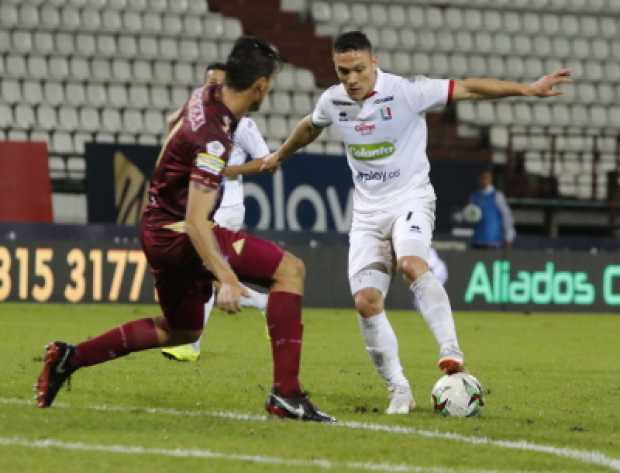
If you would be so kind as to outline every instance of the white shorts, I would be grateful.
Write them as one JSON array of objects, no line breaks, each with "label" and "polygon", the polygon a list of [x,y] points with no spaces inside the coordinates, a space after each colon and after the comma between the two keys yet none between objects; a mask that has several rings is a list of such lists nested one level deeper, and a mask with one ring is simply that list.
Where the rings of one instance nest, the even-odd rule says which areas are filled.
[{"label": "white shorts", "polygon": [[232,206],[221,207],[215,212],[214,219],[215,223],[224,228],[235,231],[239,231],[242,227],[244,222],[245,210],[244,204],[240,204]]},{"label": "white shorts", "polygon": [[[435,199],[415,201],[405,206],[395,209],[366,213],[354,213],[349,239],[350,244],[348,273],[352,294],[366,287],[373,287],[379,289],[385,295],[389,286],[390,278],[397,260],[404,256],[419,256],[428,262],[428,254],[431,243],[435,220]],[[376,272],[387,274],[388,278],[382,277]]]}]

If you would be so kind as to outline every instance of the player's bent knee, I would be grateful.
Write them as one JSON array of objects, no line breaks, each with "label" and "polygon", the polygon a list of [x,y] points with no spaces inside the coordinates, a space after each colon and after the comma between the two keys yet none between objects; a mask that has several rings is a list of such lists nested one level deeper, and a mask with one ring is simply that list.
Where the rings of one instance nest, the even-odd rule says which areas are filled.
[{"label": "player's bent knee", "polygon": [[419,257],[415,256],[407,256],[399,259],[398,264],[398,268],[402,273],[405,278],[410,282],[414,281],[423,274],[429,270],[428,265],[425,260]]},{"label": "player's bent knee", "polygon": [[273,278],[278,281],[299,282],[303,282],[305,278],[305,265],[303,261],[290,253],[286,252]]},{"label": "player's bent knee", "polygon": [[356,309],[361,316],[367,318],[379,314],[384,310],[383,297],[380,291],[374,288],[366,288],[357,292],[354,296],[354,300]]}]

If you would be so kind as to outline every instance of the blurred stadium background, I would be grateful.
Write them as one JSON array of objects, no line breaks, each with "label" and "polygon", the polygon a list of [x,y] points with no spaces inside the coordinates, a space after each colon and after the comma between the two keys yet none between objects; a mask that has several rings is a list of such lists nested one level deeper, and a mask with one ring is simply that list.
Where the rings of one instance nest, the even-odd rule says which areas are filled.
[{"label": "blurred stadium background", "polygon": [[[478,297],[474,308],[504,308],[511,298],[510,282],[520,270],[544,276],[538,292],[552,291],[559,297],[542,297],[542,308],[615,310],[620,301],[618,222],[620,151],[620,2],[613,0],[362,0],[330,2],[319,0],[4,0],[0,1],[0,215],[5,246],[0,258],[3,269],[3,300],[152,301],[148,287],[132,288],[130,271],[116,272],[114,248],[127,250],[123,265],[138,262],[135,228],[149,174],[164,134],[165,116],[183,104],[193,88],[202,82],[206,63],[223,60],[237,36],[249,33],[269,40],[278,47],[287,62],[262,110],[253,116],[273,150],[300,118],[309,113],[322,90],[336,81],[330,54],[332,38],[343,30],[362,29],[373,42],[382,69],[399,74],[457,78],[488,76],[527,82],[564,65],[572,70],[576,81],[561,97],[545,100],[516,99],[452,104],[445,111],[428,115],[432,177],[439,197],[436,245],[451,269],[449,288],[456,308],[469,308],[464,297],[477,263],[484,263],[490,285],[506,287],[506,297]],[[347,223],[350,218],[351,182],[339,138],[330,129],[304,151],[313,158],[291,160],[279,174],[246,179],[247,227],[274,237],[310,259],[309,304],[325,306],[350,304],[345,275]],[[490,253],[465,251],[471,230],[459,215],[480,170],[493,167],[498,187],[504,191],[515,215],[518,235],[514,250]],[[595,294],[587,303],[575,303],[574,284],[556,276],[559,271],[586,272]],[[70,274],[83,263],[94,270],[84,271],[84,298],[66,298],[67,289],[81,286]],[[337,283],[328,284],[321,272],[335,261],[343,266],[333,273]],[[493,280],[498,262],[508,279]],[[107,291],[120,276],[115,299]],[[514,304],[515,308],[528,307],[533,297]],[[51,267],[49,280],[37,265]],[[52,254],[36,252],[51,247]]]}]

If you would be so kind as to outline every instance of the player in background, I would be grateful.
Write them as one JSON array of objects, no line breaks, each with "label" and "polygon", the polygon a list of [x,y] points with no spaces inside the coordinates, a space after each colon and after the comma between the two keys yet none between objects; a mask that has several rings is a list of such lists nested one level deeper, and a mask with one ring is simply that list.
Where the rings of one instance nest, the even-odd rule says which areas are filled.
[{"label": "player in background", "polygon": [[[214,216],[214,222],[220,226],[235,231],[241,230],[244,220],[245,212],[242,175],[260,171],[256,163],[245,163],[248,158],[254,160],[262,158],[269,154],[269,150],[256,124],[251,118],[242,117],[234,134],[234,145],[227,166],[224,170],[223,190],[222,201]],[[162,349],[162,354],[168,358],[179,361],[195,361],[199,358],[201,350],[201,337],[193,343]],[[252,307],[265,312],[267,301],[267,296],[244,285],[247,295],[242,295],[240,303],[241,307]],[[207,66],[205,81],[206,86],[223,84],[225,79],[225,63],[213,63]],[[204,307],[204,315],[203,336],[216,298],[216,291]],[[183,110],[178,110],[168,119],[171,124],[175,122],[178,115]]]},{"label": "player in background", "polygon": [[463,370],[464,357],[458,342],[450,304],[446,291],[428,269],[428,258],[435,218],[435,194],[429,179],[429,161],[426,154],[427,138],[426,111],[443,106],[452,101],[501,98],[511,96],[528,96],[547,97],[560,95],[555,86],[569,81],[569,71],[562,69],[529,84],[489,79],[437,80],[419,76],[412,80],[380,71],[369,40],[361,31],[342,33],[334,42],[333,59],[340,84],[331,87],[322,94],[312,114],[300,121],[280,148],[261,162],[266,170],[275,167],[296,151],[314,141],[325,127],[334,125],[343,137],[355,187],[350,243],[348,275],[365,345],[377,370],[387,383],[390,396],[387,414],[405,414],[415,406],[412,390],[400,364],[397,339],[384,310],[384,301],[391,280],[392,254],[396,256],[396,267],[406,280],[411,292],[412,306],[420,312],[439,345],[438,367],[447,374]]},{"label": "player in background", "polygon": [[271,414],[281,417],[321,422],[334,422],[333,418],[316,409],[302,390],[299,379],[302,338],[301,303],[303,292],[305,268],[302,261],[271,242],[213,225],[211,217],[219,205],[222,174],[233,147],[233,136],[238,121],[249,112],[257,110],[268,92],[280,62],[278,54],[265,41],[243,36],[236,41],[226,63],[225,86],[200,87],[193,92],[163,145],[149,187],[148,202],[142,218],[140,233],[142,244],[153,273],[163,316],[135,320],[73,346],[63,342],[48,343],[44,357],[44,365],[36,385],[37,406],[43,408],[50,406],[61,386],[77,369],[105,362],[140,350],[195,342],[202,332],[204,305],[211,297],[215,278],[220,282],[218,305],[227,312],[239,312],[241,297],[245,291],[239,279],[258,282],[270,289],[266,315],[271,341],[273,361],[273,387],[264,408]]}]

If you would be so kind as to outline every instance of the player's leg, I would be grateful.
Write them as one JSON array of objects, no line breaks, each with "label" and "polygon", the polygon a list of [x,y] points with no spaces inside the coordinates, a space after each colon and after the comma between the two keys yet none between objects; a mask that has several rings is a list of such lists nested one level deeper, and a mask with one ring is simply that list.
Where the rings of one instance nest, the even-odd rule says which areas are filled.
[{"label": "player's leg", "polygon": [[207,303],[204,304],[203,331],[201,335],[192,343],[188,343],[181,345],[175,345],[162,348],[161,352],[163,356],[171,360],[185,362],[194,362],[199,359],[201,351],[201,341],[204,333],[204,329],[207,324],[214,305],[215,295],[213,294]]},{"label": "player's leg", "polygon": [[415,403],[409,382],[404,375],[399,356],[397,337],[384,310],[384,298],[388,291],[391,279],[390,269],[392,264],[391,248],[388,242],[382,239],[380,234],[367,228],[361,228],[355,224],[350,235],[349,264],[349,280],[358,316],[359,326],[366,349],[379,375],[386,381],[390,395],[390,404],[386,410],[387,414],[405,414],[415,407]]},{"label": "player's leg", "polygon": [[[160,305],[163,310],[164,316],[135,320],[116,327],[100,335],[73,346],[63,342],[51,342],[46,348],[43,369],[37,381],[36,389],[37,406],[49,408],[61,386],[77,369],[98,364],[124,356],[130,353],[152,348],[191,343],[199,337],[202,330],[203,318],[202,305],[210,298],[212,290],[212,281],[209,275],[205,272],[201,262],[186,236],[182,236],[171,243],[166,249],[150,254],[155,263],[168,260],[174,261],[178,266],[170,266],[165,270],[156,271],[155,276]],[[187,257],[182,259],[179,255]]]},{"label": "player's leg", "polygon": [[451,307],[447,293],[442,285],[429,269],[427,262],[434,221],[434,203],[431,202],[406,211],[395,222],[393,232],[394,246],[397,258],[397,266],[408,283],[412,296],[414,306],[421,314],[435,338],[439,347],[439,368],[448,373],[462,370],[464,358],[458,343]]},{"label": "player's leg", "polygon": [[272,350],[273,366],[273,389],[267,400],[266,408],[268,412],[277,416],[324,422],[334,422],[333,418],[317,410],[310,402],[302,390],[299,378],[303,332],[302,315],[302,303],[305,275],[305,265],[300,259],[289,253],[283,251],[280,247],[273,243],[242,232],[232,232],[225,229],[215,228],[215,233],[222,251],[240,279],[256,283],[270,288],[266,311],[266,316]]}]

